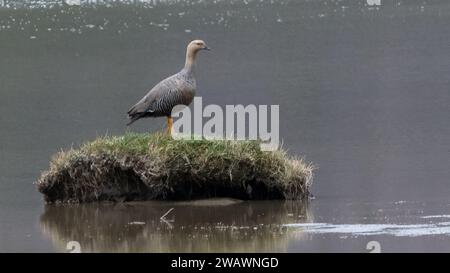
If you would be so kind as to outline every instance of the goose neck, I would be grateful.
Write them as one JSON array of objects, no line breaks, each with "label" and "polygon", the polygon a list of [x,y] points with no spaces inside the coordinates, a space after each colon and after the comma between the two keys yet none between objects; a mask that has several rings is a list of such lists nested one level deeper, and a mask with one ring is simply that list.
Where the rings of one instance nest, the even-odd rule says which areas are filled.
[{"label": "goose neck", "polygon": [[195,67],[196,55],[197,52],[195,52],[191,50],[188,49],[186,53],[186,56],[185,69],[189,71],[193,71],[194,67]]}]

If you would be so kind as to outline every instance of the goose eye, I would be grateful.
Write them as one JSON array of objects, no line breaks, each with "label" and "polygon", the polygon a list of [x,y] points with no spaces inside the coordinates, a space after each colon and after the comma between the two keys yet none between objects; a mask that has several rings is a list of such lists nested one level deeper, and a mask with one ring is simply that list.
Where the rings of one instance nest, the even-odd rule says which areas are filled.
[{"label": "goose eye", "polygon": [[202,45],[202,43],[197,43],[197,45]]}]

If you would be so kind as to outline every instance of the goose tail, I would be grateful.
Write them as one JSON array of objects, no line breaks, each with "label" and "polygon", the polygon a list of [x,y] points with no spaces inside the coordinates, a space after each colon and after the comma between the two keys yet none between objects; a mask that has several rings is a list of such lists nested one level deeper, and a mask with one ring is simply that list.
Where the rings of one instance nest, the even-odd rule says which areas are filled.
[{"label": "goose tail", "polygon": [[136,107],[134,105],[127,113],[127,114],[129,121],[126,125],[129,126],[139,119],[144,116],[144,114],[136,111]]}]

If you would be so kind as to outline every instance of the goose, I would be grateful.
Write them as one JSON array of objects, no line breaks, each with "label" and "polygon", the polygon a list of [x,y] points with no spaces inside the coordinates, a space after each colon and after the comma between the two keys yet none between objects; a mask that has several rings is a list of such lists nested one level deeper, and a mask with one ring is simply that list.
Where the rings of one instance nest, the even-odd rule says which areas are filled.
[{"label": "goose", "polygon": [[197,53],[202,50],[210,50],[210,49],[203,40],[193,40],[187,45],[185,65],[183,69],[177,73],[163,80],[154,86],[142,99],[129,109],[127,113],[129,120],[127,127],[142,118],[153,117],[167,117],[168,125],[168,134],[172,133],[173,120],[171,116],[172,109],[177,105],[189,105],[192,101],[196,92],[196,81],[194,71],[196,61]]}]

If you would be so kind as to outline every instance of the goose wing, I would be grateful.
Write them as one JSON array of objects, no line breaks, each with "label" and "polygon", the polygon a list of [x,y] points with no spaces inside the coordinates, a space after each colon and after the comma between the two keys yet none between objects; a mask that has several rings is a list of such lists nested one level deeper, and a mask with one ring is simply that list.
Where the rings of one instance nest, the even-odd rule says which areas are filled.
[{"label": "goose wing", "polygon": [[178,104],[183,104],[185,100],[182,93],[183,90],[188,89],[185,82],[179,74],[175,74],[159,83],[149,91],[147,95],[142,98],[139,102],[129,109],[127,113],[130,120],[129,124],[145,116],[161,116],[170,114],[174,106]]}]

